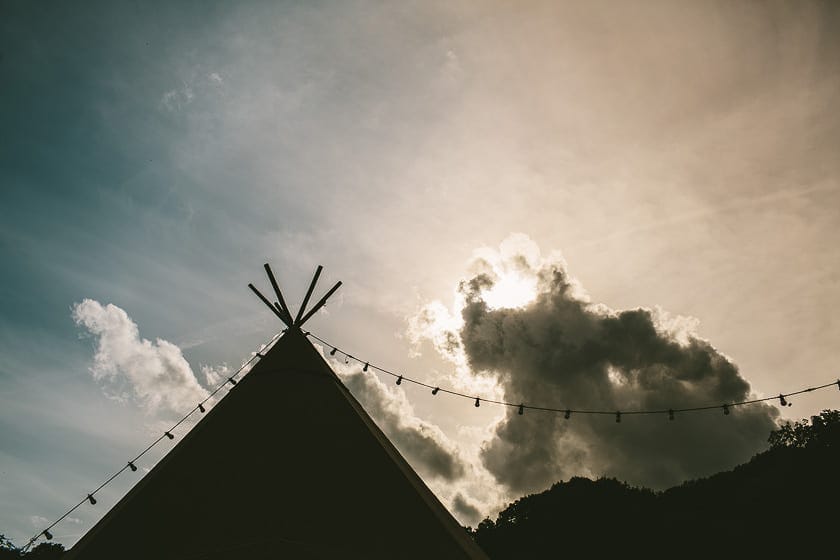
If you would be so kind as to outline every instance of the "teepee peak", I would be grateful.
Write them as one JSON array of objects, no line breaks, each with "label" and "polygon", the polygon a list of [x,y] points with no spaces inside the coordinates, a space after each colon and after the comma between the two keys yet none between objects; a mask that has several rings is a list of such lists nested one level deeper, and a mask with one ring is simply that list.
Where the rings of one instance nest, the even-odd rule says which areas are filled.
[{"label": "teepee peak", "polygon": [[300,328],[341,284],[336,284],[317,304],[306,310],[322,267],[316,272],[302,305],[293,318],[268,264],[265,268],[278,300],[273,306],[254,286],[249,286],[288,327],[270,348],[262,349],[252,370],[189,431],[109,512],[68,551],[65,560],[98,560],[104,558],[143,560],[150,558],[224,560],[232,558],[347,558],[424,560],[430,558],[486,560],[486,556],[421,479],[351,393]]},{"label": "teepee peak", "polygon": [[264,267],[272,287],[277,297],[277,301],[271,303],[251,282],[247,285],[273,313],[291,330],[298,329],[322,307],[326,304],[329,297],[341,286],[342,282],[337,282],[310,310],[306,311],[307,305],[323,268],[320,264],[318,266],[308,288],[303,301],[295,317],[293,319],[291,311],[284,298],[269,264],[265,262]]}]

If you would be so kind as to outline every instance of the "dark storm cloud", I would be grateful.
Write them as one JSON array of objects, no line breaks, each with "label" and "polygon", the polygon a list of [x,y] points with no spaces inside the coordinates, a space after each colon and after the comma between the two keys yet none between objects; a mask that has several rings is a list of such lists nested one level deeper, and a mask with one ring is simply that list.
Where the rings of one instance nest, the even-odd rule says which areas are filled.
[{"label": "dark storm cloud", "polygon": [[[747,400],[751,388],[733,363],[707,342],[690,333],[676,334],[662,325],[658,313],[647,309],[613,310],[590,303],[578,294],[562,265],[545,264],[537,271],[540,292],[536,300],[525,307],[491,309],[482,298],[485,291],[496,281],[492,274],[482,273],[460,284],[465,300],[461,338],[471,369],[490,372],[498,378],[508,401],[553,407],[607,410],[669,409]],[[679,414],[672,423],[667,416],[626,416],[616,425],[614,416],[574,415],[566,421],[562,414],[528,411],[522,416],[511,410],[481,451],[484,464],[501,484],[518,493],[538,490],[573,474],[608,475],[657,489],[734,466],[762,448],[778,414],[774,407],[762,404],[733,409],[727,417],[720,410]]]},{"label": "dark storm cloud", "polygon": [[465,472],[465,467],[457,451],[439,429],[416,418],[410,410],[406,401],[390,394],[373,375],[357,371],[350,373],[342,374],[342,380],[367,411],[375,420],[377,424],[411,464],[423,474],[441,478],[451,481],[461,478]]},{"label": "dark storm cloud", "polygon": [[455,515],[462,520],[467,520],[471,523],[476,523],[481,520],[481,512],[477,507],[470,503],[468,499],[458,492],[454,497],[452,503],[452,508]]}]

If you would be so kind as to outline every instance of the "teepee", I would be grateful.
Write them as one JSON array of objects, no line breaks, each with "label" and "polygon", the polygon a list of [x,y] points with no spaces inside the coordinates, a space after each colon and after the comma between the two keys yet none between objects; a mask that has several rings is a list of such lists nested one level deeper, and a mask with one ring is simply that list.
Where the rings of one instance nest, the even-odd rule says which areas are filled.
[{"label": "teepee", "polygon": [[341,284],[336,284],[310,311],[304,312],[321,270],[319,266],[297,315],[293,318],[268,264],[264,265],[278,299],[273,305],[253,285],[248,285],[288,328],[285,333],[260,359],[250,372],[121,500],[68,552],[66,559],[126,559],[331,558],[477,559],[486,557],[393,446],[311,344],[300,328]]}]

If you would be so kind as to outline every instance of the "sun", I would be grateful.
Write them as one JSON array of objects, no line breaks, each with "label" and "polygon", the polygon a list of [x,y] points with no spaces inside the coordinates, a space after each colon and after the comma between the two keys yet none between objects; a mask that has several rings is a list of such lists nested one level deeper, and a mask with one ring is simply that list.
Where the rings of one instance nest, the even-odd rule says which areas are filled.
[{"label": "sun", "polygon": [[537,296],[537,278],[531,275],[524,275],[517,271],[509,271],[498,274],[498,279],[492,287],[482,293],[482,298],[490,309],[511,308],[522,308],[535,300]]}]

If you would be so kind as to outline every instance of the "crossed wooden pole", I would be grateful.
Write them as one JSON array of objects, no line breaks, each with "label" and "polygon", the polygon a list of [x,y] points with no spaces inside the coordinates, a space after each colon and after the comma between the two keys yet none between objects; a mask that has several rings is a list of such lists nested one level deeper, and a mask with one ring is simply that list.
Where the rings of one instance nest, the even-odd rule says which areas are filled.
[{"label": "crossed wooden pole", "polygon": [[323,269],[322,265],[318,265],[303,301],[296,315],[293,320],[290,309],[286,303],[275,277],[267,262],[264,267],[272,287],[277,297],[277,301],[271,303],[251,282],[247,285],[273,313],[289,328],[299,328],[321,308],[332,294],[341,286],[342,282],[338,282],[306,313],[306,307],[314,290],[319,277]]}]

